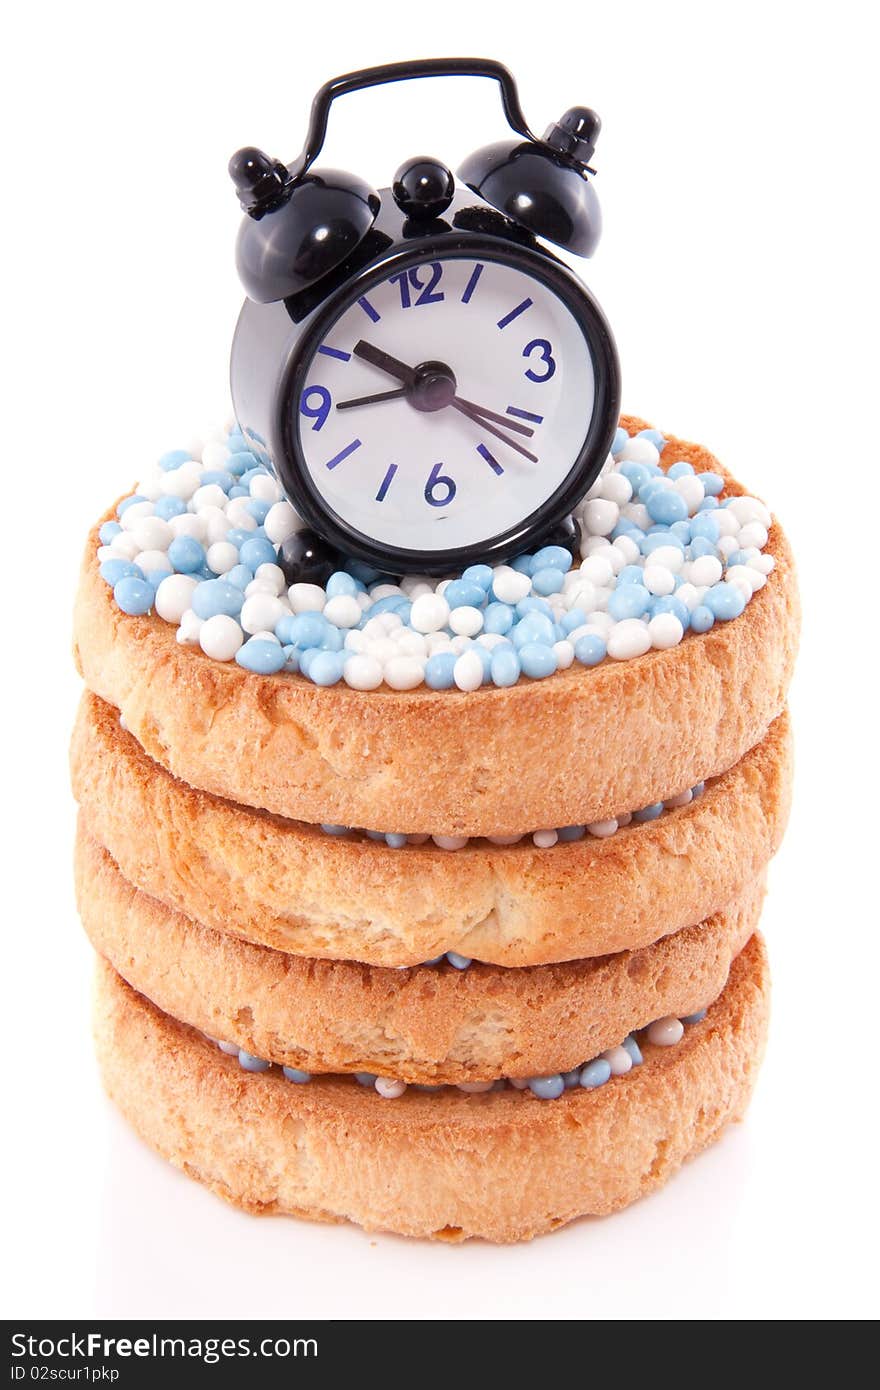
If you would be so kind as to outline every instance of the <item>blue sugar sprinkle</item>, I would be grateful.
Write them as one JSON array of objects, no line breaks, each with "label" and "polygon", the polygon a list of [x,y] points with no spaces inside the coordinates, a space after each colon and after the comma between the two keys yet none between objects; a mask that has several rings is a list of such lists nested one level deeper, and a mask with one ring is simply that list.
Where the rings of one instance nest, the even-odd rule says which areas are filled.
[{"label": "blue sugar sprinkle", "polygon": [[645,464],[627,461],[620,465],[619,471],[630,483],[634,494],[639,494],[641,489],[649,480],[652,476],[651,470]]},{"label": "blue sugar sprinkle", "polygon": [[269,563],[273,564],[277,563],[277,552],[272,543],[263,538],[253,538],[245,541],[240,548],[240,561],[254,571],[262,564]]},{"label": "blue sugar sprinkle", "polygon": [[144,575],[139,566],[131,562],[120,558],[104,561],[99,568],[99,573],[102,579],[109,585],[114,588],[121,579],[128,578],[144,579]]},{"label": "blue sugar sprinkle", "polygon": [[161,470],[167,472],[176,470],[184,463],[190,460],[191,456],[188,451],[179,449],[166,452],[158,459],[158,465]]},{"label": "blue sugar sprinkle", "polygon": [[533,557],[529,555],[521,555],[511,561],[510,566],[516,571],[531,576],[532,569]]},{"label": "blue sugar sprinkle", "polygon": [[373,602],[369,610],[368,617],[372,618],[387,612],[391,612],[395,611],[400,602],[401,595],[388,595]]},{"label": "blue sugar sprinkle", "polygon": [[498,635],[504,635],[510,631],[514,621],[514,609],[508,604],[498,601],[490,603],[485,611],[483,626],[485,632]]},{"label": "blue sugar sprinkle", "polygon": [[352,1074],[357,1083],[365,1087],[373,1087],[377,1077],[376,1075],[368,1072],[356,1072]]},{"label": "blue sugar sprinkle", "polygon": [[710,540],[701,536],[692,539],[691,546],[691,558],[696,559],[708,555],[717,557],[717,549],[715,544]]},{"label": "blue sugar sprinkle", "polygon": [[561,569],[549,567],[536,571],[532,578],[533,588],[537,594],[544,596],[561,592],[564,586],[564,573]]},{"label": "blue sugar sprinkle", "polygon": [[730,568],[736,565],[742,565],[747,564],[748,560],[746,552],[742,550],[735,550],[730,553],[726,560],[726,568]]},{"label": "blue sugar sprinkle", "polygon": [[695,471],[691,463],[684,461],[679,461],[672,465],[668,470],[667,477],[674,481],[683,476],[693,475]]},{"label": "blue sugar sprinkle", "polygon": [[655,802],[633,813],[633,819],[638,822],[648,822],[657,819],[662,813],[664,809],[664,802]]},{"label": "blue sugar sprinkle", "polygon": [[557,833],[560,842],[575,842],[584,838],[586,833],[586,827],[583,825],[574,825],[558,828]]},{"label": "blue sugar sprinkle", "polygon": [[344,571],[337,571],[330,575],[325,586],[325,591],[328,598],[343,596],[355,596],[358,592],[358,581],[350,574]]},{"label": "blue sugar sprinkle", "polygon": [[388,847],[394,849],[401,849],[405,847],[407,843],[407,834],[395,833],[390,832],[385,834],[385,842]]},{"label": "blue sugar sprinkle", "polygon": [[666,525],[687,519],[688,513],[687,505],[683,497],[677,492],[670,488],[660,490],[659,488],[650,494],[645,503],[649,513],[654,521]]},{"label": "blue sugar sprinkle", "polygon": [[615,589],[608,598],[607,609],[609,615],[617,621],[642,617],[650,607],[652,597],[642,583],[629,582]]},{"label": "blue sugar sprinkle", "polygon": [[692,1025],[700,1022],[706,1017],[708,1010],[704,1008],[690,1015],[682,1017],[680,1021],[686,1025]]},{"label": "blue sugar sprinkle", "polygon": [[444,591],[443,596],[451,609],[462,606],[470,606],[480,609],[486,602],[486,590],[479,584],[462,580],[451,581]]},{"label": "blue sugar sprinkle", "polygon": [[607,1083],[611,1076],[611,1066],[605,1059],[598,1058],[586,1064],[581,1070],[580,1077],[580,1085],[586,1089],[595,1089]]},{"label": "blue sugar sprinkle", "polygon": [[496,647],[491,653],[490,668],[491,679],[497,687],[505,688],[515,685],[521,673],[521,661],[514,648],[509,645]]},{"label": "blue sugar sprinkle", "polygon": [[643,567],[631,564],[627,564],[620,571],[616,579],[616,588],[626,584],[644,584],[644,571]]},{"label": "blue sugar sprinkle", "polygon": [[654,550],[671,545],[677,547],[684,556],[685,547],[681,539],[671,531],[665,531],[646,535],[639,545],[641,553],[646,556],[651,554]]},{"label": "blue sugar sprinkle", "polygon": [[152,586],[154,590],[157,590],[161,582],[168,577],[170,572],[164,569],[158,569],[147,572],[145,576],[146,582]]},{"label": "blue sugar sprinkle", "polygon": [[425,669],[425,682],[429,688],[436,690],[444,690],[452,688],[454,684],[453,671],[457,657],[451,652],[442,652],[435,654],[428,659]]},{"label": "blue sugar sprinkle", "polygon": [[479,586],[486,594],[492,585],[493,577],[493,570],[487,564],[478,564],[467,567],[463,572],[461,578],[463,582]]},{"label": "blue sugar sprinkle", "polygon": [[121,516],[133,506],[150,500],[138,494],[133,494],[122,500],[117,507],[117,516]]},{"label": "blue sugar sprinkle", "polygon": [[254,1073],[260,1073],[268,1071],[271,1067],[271,1062],[267,1060],[259,1058],[243,1049],[240,1049],[238,1055],[239,1065],[243,1070]]},{"label": "blue sugar sprinkle", "polygon": [[574,647],[575,657],[577,661],[586,666],[591,667],[597,665],[605,658],[607,650],[605,641],[596,634],[585,634],[577,640]]},{"label": "blue sugar sprinkle", "polygon": [[521,619],[532,613],[538,613],[553,621],[553,611],[546,598],[532,594],[518,601],[515,607],[516,616]]},{"label": "blue sugar sprinkle", "polygon": [[200,570],[206,562],[206,553],[202,545],[193,537],[184,535],[175,537],[168,548],[168,558],[175,571],[186,574],[191,574]]},{"label": "blue sugar sprinkle", "polygon": [[685,603],[674,594],[653,598],[651,606],[651,617],[664,613],[673,613],[681,623],[684,630],[688,630],[691,618],[690,612]]},{"label": "blue sugar sprinkle", "polygon": [[619,426],[616,430],[611,447],[611,451],[614,456],[620,454],[625,447],[629,440],[629,436],[627,432],[623,427]]},{"label": "blue sugar sprinkle", "polygon": [[99,538],[102,545],[109,545],[116,536],[122,533],[122,528],[117,522],[111,521],[107,521],[101,527],[99,531]]},{"label": "blue sugar sprinkle", "polygon": [[460,971],[465,970],[472,964],[472,959],[455,952],[450,951],[446,953],[446,959],[455,969]]},{"label": "blue sugar sprinkle", "polygon": [[720,534],[718,522],[711,512],[703,512],[697,514],[691,521],[691,533],[693,541],[699,538],[710,541],[713,545],[717,544]]},{"label": "blue sugar sprinkle", "polygon": [[266,499],[257,498],[251,498],[246,505],[246,510],[260,526],[264,523],[270,509],[271,505]]},{"label": "blue sugar sprinkle", "polygon": [[691,789],[693,797],[696,798],[704,792],[705,788],[705,781],[700,781]]},{"label": "blue sugar sprinkle", "polygon": [[299,667],[300,673],[308,679],[313,661],[321,654],[320,649],[316,648],[309,648],[302,651],[299,658]]},{"label": "blue sugar sprinkle", "polygon": [[585,624],[587,620],[587,614],[583,608],[575,608],[564,614],[561,620],[561,628],[564,636],[566,637],[577,628]]},{"label": "blue sugar sprinkle", "polygon": [[717,496],[722,492],[724,485],[724,481],[721,476],[712,472],[701,472],[698,476],[703,485],[707,496]]},{"label": "blue sugar sprinkle", "polygon": [[557,670],[558,662],[556,654],[550,646],[540,642],[526,642],[519,649],[519,658],[523,674],[534,679],[542,679],[553,674]]},{"label": "blue sugar sprinkle", "polygon": [[530,1078],[528,1084],[528,1089],[538,1098],[544,1100],[550,1100],[557,1099],[564,1091],[565,1085],[562,1075],[557,1074],[549,1076]]},{"label": "blue sugar sprinkle", "polygon": [[152,607],[155,596],[155,591],[152,585],[145,580],[134,576],[127,576],[120,579],[115,585],[113,591],[116,604],[125,613],[132,616],[139,616],[148,613]]},{"label": "blue sugar sprinkle", "polygon": [[563,546],[550,545],[539,549],[534,556],[534,564],[533,575],[546,568],[560,570],[564,575],[572,568],[573,558],[571,552]]},{"label": "blue sugar sprinkle", "polygon": [[551,620],[540,612],[529,612],[517,622],[512,630],[511,635],[514,644],[519,650],[527,644],[542,643],[551,647],[554,640],[554,626]]},{"label": "blue sugar sprinkle", "polygon": [[274,674],[283,668],[286,660],[282,646],[278,643],[264,638],[251,638],[240,647],[235,656],[236,663],[246,670],[263,675]]},{"label": "blue sugar sprinkle", "polygon": [[294,645],[301,649],[320,648],[330,630],[330,626],[322,614],[314,611],[292,616],[285,614],[276,623],[275,634],[283,645]]},{"label": "blue sugar sprinkle", "polygon": [[350,833],[350,827],[328,823],[322,823],[320,827],[322,831],[326,834],[339,837],[344,836]]},{"label": "blue sugar sprinkle", "polygon": [[287,1066],[282,1066],[282,1072],[285,1078],[290,1081],[297,1084],[302,1084],[311,1081],[312,1075],[310,1072]]},{"label": "blue sugar sprinkle", "polygon": [[322,650],[334,652],[342,652],[344,645],[344,633],[333,625],[328,623],[326,633],[320,644]]},{"label": "blue sugar sprinkle", "polygon": [[646,438],[657,446],[658,451],[662,453],[667,441],[659,430],[652,428],[648,428],[638,432],[638,437]]},{"label": "blue sugar sprinkle", "polygon": [[744,595],[737,586],[723,580],[709,588],[704,597],[705,606],[720,620],[729,620],[737,617],[743,612],[746,602]]},{"label": "blue sugar sprinkle", "polygon": [[186,513],[187,509],[186,505],[181,499],[168,495],[159,498],[154,505],[154,515],[165,521],[169,521],[176,516]]},{"label": "blue sugar sprinkle", "polygon": [[667,494],[673,490],[666,475],[662,473],[650,473],[640,486],[638,496],[641,503],[646,505],[650,497],[659,492]]},{"label": "blue sugar sprinkle", "polygon": [[705,605],[700,604],[696,607],[691,614],[691,627],[694,632],[702,634],[710,630],[714,624],[715,620],[715,616],[711,609]]},{"label": "blue sugar sprinkle", "polygon": [[307,672],[308,678],[315,684],[322,687],[328,687],[336,684],[342,678],[344,663],[344,653],[325,650],[318,650],[309,663]]},{"label": "blue sugar sprinkle", "polygon": [[252,581],[254,577],[253,572],[246,566],[240,564],[233,567],[224,577],[225,582],[233,585],[237,588],[244,590]]},{"label": "blue sugar sprinkle", "polygon": [[200,582],[192,595],[191,605],[196,615],[204,620],[221,613],[238,619],[244,600],[244,594],[237,586],[221,579]]},{"label": "blue sugar sprinkle", "polygon": [[573,1068],[575,1069],[562,1074],[563,1083],[566,1090],[576,1087],[580,1084],[580,1068]]},{"label": "blue sugar sprinkle", "polygon": [[228,494],[234,483],[234,477],[230,472],[223,470],[207,470],[201,474],[200,486],[204,486],[214,484],[221,487],[222,490]]},{"label": "blue sugar sprinkle", "polygon": [[637,1041],[633,1035],[630,1035],[623,1040],[621,1045],[630,1056],[634,1066],[642,1065],[643,1057]]},{"label": "blue sugar sprinkle", "polygon": [[230,490],[228,495],[230,500],[244,497],[245,498],[249,497],[249,490],[246,488],[239,485],[234,485]]},{"label": "blue sugar sprinkle", "polygon": [[242,478],[245,474],[253,471],[255,463],[254,456],[247,450],[235,451],[226,462],[226,470],[235,477]]},{"label": "blue sugar sprinkle", "polygon": [[379,582],[385,582],[385,575],[373,566],[363,561],[349,558],[346,562],[345,570],[360,583],[367,587]]}]

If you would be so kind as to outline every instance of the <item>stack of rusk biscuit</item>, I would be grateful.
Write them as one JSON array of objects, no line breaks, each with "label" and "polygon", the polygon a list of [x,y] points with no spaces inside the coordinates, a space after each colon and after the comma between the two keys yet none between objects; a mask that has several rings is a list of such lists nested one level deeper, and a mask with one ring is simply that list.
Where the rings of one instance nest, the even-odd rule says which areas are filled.
[{"label": "stack of rusk biscuit", "polygon": [[[238,1206],[426,1237],[514,1242],[553,1230],[583,1214],[612,1212],[655,1188],[745,1111],[765,1043],[769,970],[758,926],[768,864],[784,831],[790,799],[791,747],[785,702],[798,636],[797,595],[789,547],[775,523],[767,545],[776,567],[740,617],[664,651],[474,693],[317,688],[296,675],[259,676],[177,644],[167,623],[120,613],[97,572],[92,535],[76,607],[76,657],[86,684],[72,746],[73,787],[80,806],[76,861],[80,915],[98,955],[97,1045],[107,1090],[140,1135],[169,1160]],[[616,830],[537,848],[529,833],[517,843],[489,842],[548,827],[594,825],[669,800],[680,803]],[[328,836],[321,824],[471,839],[454,852],[428,841],[396,850],[362,835]],[[675,440],[667,455],[724,474],[706,450]]]}]

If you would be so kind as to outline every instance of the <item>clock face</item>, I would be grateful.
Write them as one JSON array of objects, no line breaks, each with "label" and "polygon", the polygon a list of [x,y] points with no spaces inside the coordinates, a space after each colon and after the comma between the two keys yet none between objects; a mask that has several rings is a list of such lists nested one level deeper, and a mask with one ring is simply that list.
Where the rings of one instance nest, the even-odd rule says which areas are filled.
[{"label": "clock face", "polygon": [[597,368],[591,341],[598,315],[587,295],[574,287],[564,299],[558,276],[527,271],[503,260],[462,255],[426,258],[368,284],[322,330],[297,380],[293,425],[309,492],[349,530],[375,545],[431,556],[478,545],[517,531],[557,495],[583,451],[596,406]]}]

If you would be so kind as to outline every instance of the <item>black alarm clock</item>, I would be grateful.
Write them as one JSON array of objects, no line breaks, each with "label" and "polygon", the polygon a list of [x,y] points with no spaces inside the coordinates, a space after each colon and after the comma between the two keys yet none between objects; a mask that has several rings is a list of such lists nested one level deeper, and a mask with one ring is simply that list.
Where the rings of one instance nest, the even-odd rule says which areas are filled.
[{"label": "black alarm clock", "polygon": [[[570,514],[600,472],[619,420],[619,361],[607,321],[582,283],[538,238],[584,257],[593,253],[601,230],[590,162],[601,122],[592,110],[573,107],[538,140],[525,123],[513,77],[500,63],[481,59],[433,59],[364,69],[325,83],[314,100],[305,148],[290,166],[249,147],[232,156],[230,171],[246,214],[236,247],[238,268],[247,293],[231,348],[231,387],[237,422],[257,456],[272,470],[298,514],[335,550],[387,572],[443,574],[479,560],[496,563],[540,545]],[[399,168],[390,188],[376,192],[360,178],[338,170],[311,168],[323,145],[331,102],[340,95],[387,82],[449,75],[487,76],[498,81],[507,121],[518,138],[483,147],[464,161],[457,178],[436,159],[413,158]]]}]

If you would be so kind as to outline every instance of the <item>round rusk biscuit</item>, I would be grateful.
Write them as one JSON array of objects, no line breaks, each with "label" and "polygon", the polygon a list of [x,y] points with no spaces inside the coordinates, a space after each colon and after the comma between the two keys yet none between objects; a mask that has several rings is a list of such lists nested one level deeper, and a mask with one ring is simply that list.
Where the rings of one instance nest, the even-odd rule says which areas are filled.
[{"label": "round rusk biscuit", "polygon": [[234,1043],[255,1056],[314,1073],[367,1072],[417,1083],[459,1083],[563,1073],[583,1064],[659,1017],[693,1015],[722,993],[732,961],[756,929],[764,891],[763,882],[748,886],[719,914],[641,950],[560,965],[516,969],[476,964],[462,972],[447,964],[402,970],[301,958],[250,944],[192,922],[130,885],[107,853],[79,829],[76,853],[77,892],[81,917],[92,944],[131,986],[167,1013],[214,1038]]},{"label": "round rusk biscuit", "polygon": [[159,901],[212,928],[298,955],[394,966],[416,965],[450,951],[485,962],[516,967],[582,959],[640,947],[711,916],[762,875],[783,834],[790,804],[792,759],[787,715],[777,718],[763,740],[689,805],[665,812],[655,821],[630,823],[608,839],[587,838],[539,850],[530,839],[506,847],[477,842],[453,852],[428,844],[396,850],[367,839],[330,837],[318,829],[232,804],[180,783],[147,757],[135,739],[121,729],[116,711],[91,695],[84,696],[72,742],[72,778],[87,833],[107,849],[127,879]]},{"label": "round rusk biscuit", "polygon": [[[461,835],[512,834],[535,829],[601,821],[654,802],[728,770],[762,737],[783,708],[798,642],[799,608],[791,551],[781,529],[773,523],[767,548],[777,564],[740,616],[701,635],[689,633],[678,646],[621,662],[608,659],[590,670],[578,664],[541,682],[523,678],[511,688],[486,687],[471,693],[427,690],[358,692],[341,684],[326,690],[292,673],[264,676],[207,657],[197,648],[177,644],[174,628],[153,614],[136,618],[120,612],[97,569],[97,531],[88,541],[75,612],[76,661],[89,689],[121,710],[128,727],[153,759],[194,787],[290,818],[410,833]],[[723,474],[728,495],[744,491],[703,447],[670,438],[662,457]],[[631,431],[643,422],[624,420]]]},{"label": "round rusk biscuit", "polygon": [[556,1229],[579,1216],[613,1212],[659,1186],[688,1158],[701,1150],[746,1109],[764,1046],[769,1002],[769,978],[763,942],[756,934],[736,959],[726,988],[703,1021],[688,1028],[677,1047],[645,1046],[643,1065],[595,1090],[576,1088],[549,1102],[511,1089],[470,1096],[451,1089],[431,1095],[412,1090],[390,1101],[349,1078],[325,1078],[302,1085],[289,1083],[280,1072],[246,1074],[235,1060],[137,994],[103,961],[99,967],[96,1007],[96,1045],[107,1091],[142,1138],[178,1167],[236,1205],[252,1212],[283,1213],[325,1221],[350,1220],[366,1228],[451,1241],[477,1236],[496,1242],[514,1242]]}]

